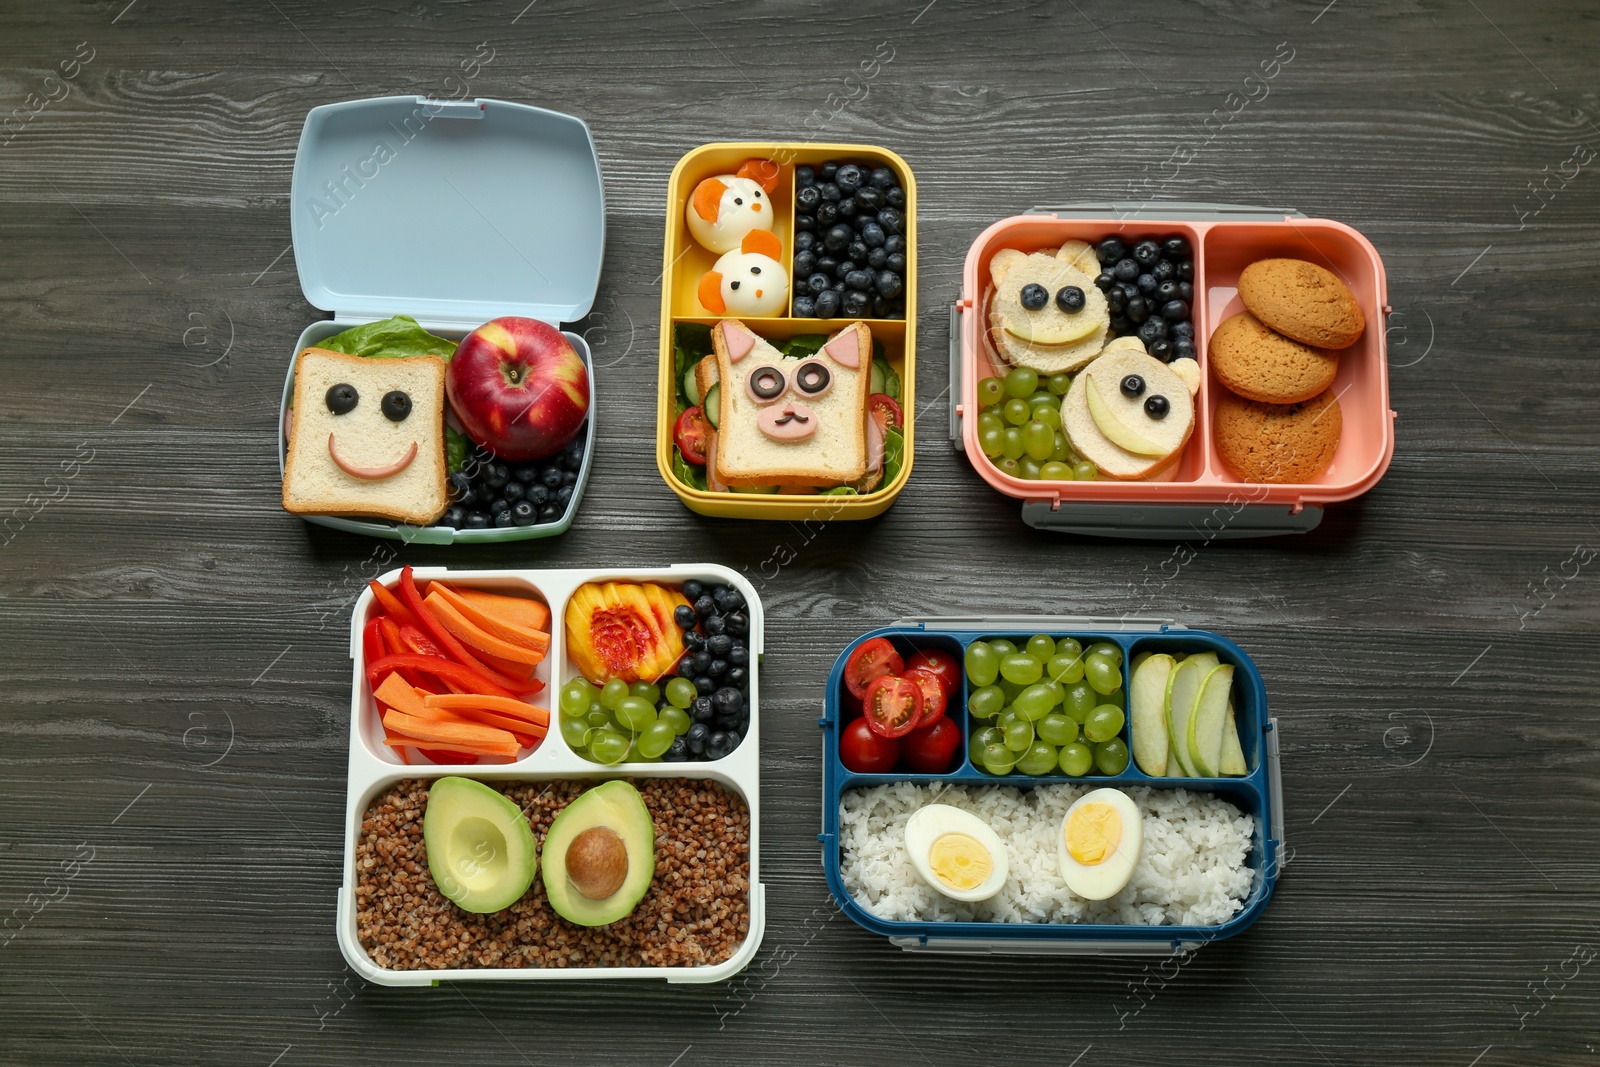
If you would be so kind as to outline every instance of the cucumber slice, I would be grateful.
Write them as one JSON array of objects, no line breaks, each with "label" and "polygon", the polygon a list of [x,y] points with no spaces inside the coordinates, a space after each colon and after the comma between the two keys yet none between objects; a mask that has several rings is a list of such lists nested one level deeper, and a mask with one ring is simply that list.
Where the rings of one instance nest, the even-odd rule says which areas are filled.
[{"label": "cucumber slice", "polygon": [[695,366],[690,366],[685,373],[682,384],[683,390],[690,406],[698,405],[700,400]]},{"label": "cucumber slice", "polygon": [[706,393],[703,406],[706,418],[713,428],[718,428],[718,422],[720,415],[720,382],[713,385]]},{"label": "cucumber slice", "polygon": [[881,362],[874,360],[871,366],[870,379],[870,393],[885,393],[886,379]]}]

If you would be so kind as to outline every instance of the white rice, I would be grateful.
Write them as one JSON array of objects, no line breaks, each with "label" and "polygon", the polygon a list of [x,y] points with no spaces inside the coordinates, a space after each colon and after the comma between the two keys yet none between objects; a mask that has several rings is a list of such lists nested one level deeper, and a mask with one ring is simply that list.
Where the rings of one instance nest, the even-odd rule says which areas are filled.
[{"label": "white rice", "polygon": [[[1240,909],[1253,884],[1254,871],[1244,863],[1253,841],[1254,819],[1220,798],[1181,789],[1138,787],[1125,790],[1143,816],[1143,849],[1128,886],[1106,901],[1087,901],[1069,891],[1059,869],[1057,839],[1066,812],[1079,795],[1099,786],[1064,784],[1026,788],[903,782],[845,792],[840,803],[841,873],[845,887],[870,914],[889,921],[954,921],[1209,926],[1224,923]],[[904,846],[904,830],[911,813],[934,800],[968,811],[986,821],[1006,845],[1009,870],[1004,888],[991,900],[973,904],[951,900],[931,888],[915,871]]]}]

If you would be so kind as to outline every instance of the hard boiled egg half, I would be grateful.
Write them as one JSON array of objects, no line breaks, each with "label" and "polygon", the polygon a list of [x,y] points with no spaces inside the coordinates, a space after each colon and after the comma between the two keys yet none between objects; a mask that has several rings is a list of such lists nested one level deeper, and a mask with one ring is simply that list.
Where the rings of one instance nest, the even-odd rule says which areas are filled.
[{"label": "hard boiled egg half", "polygon": [[929,804],[914,812],[906,824],[905,843],[911,862],[921,877],[937,891],[955,900],[966,902],[979,902],[994,896],[1004,885],[1009,870],[1004,843],[987,823],[967,811],[945,804]]},{"label": "hard boiled egg half", "polygon": [[1071,891],[1086,899],[1099,900],[1110,898],[1122,890],[1131,878],[1142,848],[1142,817],[1136,805],[1124,792],[1110,788],[1101,788],[1087,793],[1074,802],[1064,817],[1059,842],[1059,858],[1062,875]]}]

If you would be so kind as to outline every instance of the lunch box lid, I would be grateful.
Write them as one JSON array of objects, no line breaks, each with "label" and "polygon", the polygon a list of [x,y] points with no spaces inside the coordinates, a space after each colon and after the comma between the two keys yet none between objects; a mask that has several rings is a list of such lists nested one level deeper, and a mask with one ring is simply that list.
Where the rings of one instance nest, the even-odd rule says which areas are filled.
[{"label": "lunch box lid", "polygon": [[292,246],[302,290],[310,304],[334,313],[336,321],[370,321],[403,312],[434,326],[457,325],[469,330],[496,316],[518,315],[558,324],[580,320],[590,312],[597,289],[604,248],[604,197],[597,153],[589,128],[580,118],[537,107],[493,99],[448,101],[397,95],[316,106],[308,112],[295,158],[291,187]]}]

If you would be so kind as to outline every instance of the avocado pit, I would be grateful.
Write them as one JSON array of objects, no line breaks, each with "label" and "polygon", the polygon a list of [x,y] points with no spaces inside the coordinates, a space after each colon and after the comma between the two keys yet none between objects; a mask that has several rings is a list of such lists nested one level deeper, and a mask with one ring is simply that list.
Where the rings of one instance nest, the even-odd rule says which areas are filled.
[{"label": "avocado pit", "polygon": [[604,900],[614,895],[622,886],[626,879],[629,865],[626,847],[620,836],[609,827],[597,826],[583,831],[574,838],[566,853],[567,876],[575,889],[586,898],[592,900]]}]

